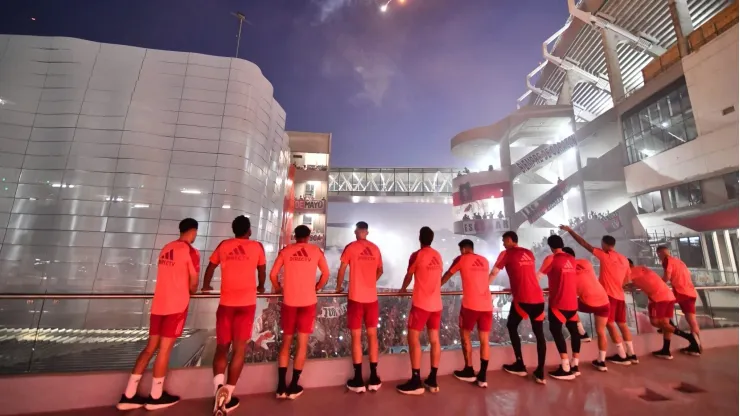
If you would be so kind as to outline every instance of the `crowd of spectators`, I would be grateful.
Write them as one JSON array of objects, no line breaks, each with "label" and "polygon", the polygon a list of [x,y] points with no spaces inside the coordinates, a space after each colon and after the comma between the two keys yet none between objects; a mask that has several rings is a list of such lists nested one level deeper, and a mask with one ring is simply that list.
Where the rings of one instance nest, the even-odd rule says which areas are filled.
[{"label": "crowd of spectators", "polygon": [[[586,215],[578,216],[571,218],[568,221],[569,226],[579,232],[578,227],[585,224],[590,220],[606,220],[610,214],[608,210],[604,212],[599,212],[591,211]],[[547,236],[542,238],[543,239],[539,242],[532,245],[531,249],[535,254],[543,250],[547,249]],[[565,232],[558,230],[558,235],[563,235]]]},{"label": "crowd of spectators", "polygon": [[[478,173],[476,172],[472,172],[466,167],[462,170],[457,172],[456,177],[460,177],[473,173]],[[494,169],[493,165],[489,165],[487,169],[488,172],[494,171]]]},{"label": "crowd of spectators", "polygon": [[504,219],[504,215],[502,211],[499,211],[498,215],[496,217],[493,212],[485,212],[482,214],[476,212],[472,214],[465,213],[463,216],[463,220],[469,220],[492,219],[496,218],[500,219]]}]

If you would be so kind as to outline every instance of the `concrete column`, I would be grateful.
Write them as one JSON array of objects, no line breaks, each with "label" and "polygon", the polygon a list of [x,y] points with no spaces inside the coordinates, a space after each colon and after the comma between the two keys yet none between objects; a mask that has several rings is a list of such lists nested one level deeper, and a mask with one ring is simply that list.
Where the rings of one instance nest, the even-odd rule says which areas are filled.
[{"label": "concrete column", "polygon": [[615,105],[624,98],[625,93],[622,76],[619,64],[617,52],[617,46],[620,39],[614,32],[605,29],[601,29],[602,44],[606,61],[611,93],[613,102]]},{"label": "concrete column", "polygon": [[677,43],[681,57],[687,56],[690,52],[687,36],[693,31],[693,25],[688,7],[687,0],[667,0],[670,14],[676,35]]},{"label": "concrete column", "polygon": [[501,167],[502,170],[506,169],[509,173],[510,186],[512,195],[508,197],[503,197],[504,211],[505,217],[511,221],[515,213],[516,213],[513,195],[514,190],[513,177],[511,177],[512,163],[511,159],[509,138],[507,137],[500,142],[499,152]]}]

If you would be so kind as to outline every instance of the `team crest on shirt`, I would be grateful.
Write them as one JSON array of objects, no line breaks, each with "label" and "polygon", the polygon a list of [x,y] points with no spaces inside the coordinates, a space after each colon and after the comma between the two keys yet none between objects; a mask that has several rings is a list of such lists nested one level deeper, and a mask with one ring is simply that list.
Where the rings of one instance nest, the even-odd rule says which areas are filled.
[{"label": "team crest on shirt", "polygon": [[290,260],[292,261],[305,262],[309,262],[312,260],[311,259],[305,248],[301,248],[295,252],[290,256]]},{"label": "team crest on shirt", "polygon": [[239,245],[226,255],[226,260],[228,261],[235,260],[240,261],[246,260],[250,259],[246,252],[242,245]]},{"label": "team crest on shirt", "polygon": [[365,248],[360,254],[358,257],[358,260],[367,261],[373,261],[375,260],[375,256],[373,255],[372,251],[369,247],[365,247]]},{"label": "team crest on shirt", "polygon": [[174,256],[174,250],[170,249],[170,250],[166,252],[161,254],[159,258],[158,265],[163,266],[173,266],[175,265]]}]

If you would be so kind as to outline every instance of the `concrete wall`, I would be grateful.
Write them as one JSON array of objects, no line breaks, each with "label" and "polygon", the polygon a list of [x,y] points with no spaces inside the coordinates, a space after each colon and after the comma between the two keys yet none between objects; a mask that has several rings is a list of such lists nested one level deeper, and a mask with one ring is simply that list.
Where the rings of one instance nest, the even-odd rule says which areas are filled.
[{"label": "concrete wall", "polygon": [[[634,164],[624,167],[628,193],[637,194],[709,176],[725,171],[738,169],[738,112],[740,108],[738,101],[738,29],[734,27],[709,43],[696,52],[683,59],[682,65],[696,121],[699,136],[694,140]],[[722,109],[735,106],[735,111],[722,116]]]},{"label": "concrete wall", "polygon": [[274,257],[280,231],[285,177],[289,161],[288,138],[284,132],[285,112],[273,98],[273,89],[258,67],[245,60],[97,43],[78,39],[0,35],[0,93],[7,104],[0,106],[0,170],[4,182],[0,196],[0,291],[65,292],[152,291],[159,247],[176,238],[178,221],[189,216],[201,222],[197,243],[204,265],[216,245],[231,234],[230,224],[234,217],[244,213],[252,219],[254,239],[264,242],[269,257]]}]

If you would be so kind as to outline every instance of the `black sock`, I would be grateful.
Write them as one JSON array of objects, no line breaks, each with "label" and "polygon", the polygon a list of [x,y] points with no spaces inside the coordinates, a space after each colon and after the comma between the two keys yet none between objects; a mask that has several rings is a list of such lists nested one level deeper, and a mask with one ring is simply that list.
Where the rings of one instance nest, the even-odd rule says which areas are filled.
[{"label": "black sock", "polygon": [[286,385],[286,380],[287,368],[285,367],[279,367],[278,370],[278,387],[283,387],[283,389]]},{"label": "black sock", "polygon": [[377,378],[377,368],[378,364],[377,362],[375,363],[371,362],[370,365],[370,370],[371,378]]},{"label": "black sock", "polygon": [[362,365],[361,363],[359,364],[353,364],[355,374],[354,377],[355,379],[360,380],[362,379]]},{"label": "black sock", "polygon": [[480,371],[479,373],[485,374],[487,371],[488,364],[488,360],[481,359],[480,362]]},{"label": "black sock", "polygon": [[291,382],[291,386],[294,387],[298,385],[299,379],[302,372],[302,370],[298,370],[294,369],[293,372],[293,374]]},{"label": "black sock", "polygon": [[437,370],[439,370],[435,367],[431,367],[431,368],[428,379],[431,381],[436,381]]},{"label": "black sock", "polygon": [[666,339],[664,339],[663,342],[663,347],[662,351],[667,352],[670,350],[670,340]]},{"label": "black sock", "polygon": [[412,369],[412,379],[416,380],[420,380],[420,369]]}]

